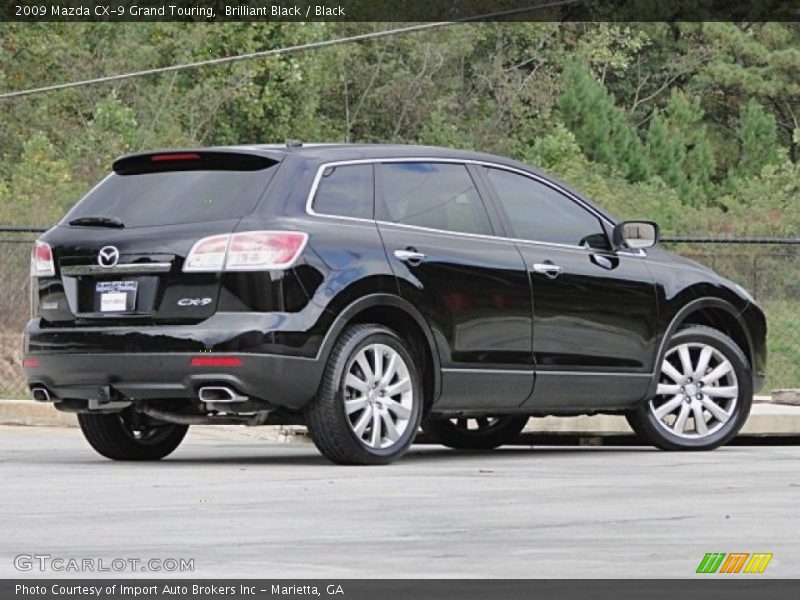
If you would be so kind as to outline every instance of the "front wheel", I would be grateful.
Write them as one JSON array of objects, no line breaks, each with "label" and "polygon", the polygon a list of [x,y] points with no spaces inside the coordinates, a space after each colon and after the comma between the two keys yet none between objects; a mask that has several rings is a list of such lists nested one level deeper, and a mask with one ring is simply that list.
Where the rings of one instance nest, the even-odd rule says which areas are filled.
[{"label": "front wheel", "polygon": [[188,430],[188,426],[155,421],[140,413],[130,408],[118,413],[110,414],[100,414],[84,413],[78,414],[78,422],[85,438],[95,451],[108,459],[126,461],[148,461],[161,459],[172,453],[180,445]]},{"label": "front wheel", "polygon": [[752,401],[753,388],[752,377],[748,362],[741,349],[725,334],[706,326],[692,326],[678,331],[670,341],[662,363],[655,395],[651,400],[627,415],[628,422],[640,438],[659,448],[667,450],[710,450],[725,444],[739,432],[748,417]]},{"label": "front wheel", "polygon": [[517,437],[525,426],[528,420],[528,416],[520,416],[507,415],[501,416],[462,417],[452,418],[431,418],[425,421],[422,425],[423,430],[443,445],[456,449],[492,449],[505,444]]},{"label": "front wheel", "polygon": [[306,420],[312,440],[323,455],[335,463],[358,465],[385,464],[401,458],[412,443],[419,425],[423,400],[421,378],[417,365],[405,342],[394,331],[379,325],[364,324],[352,326],[341,335],[331,353],[317,397],[306,409]]}]

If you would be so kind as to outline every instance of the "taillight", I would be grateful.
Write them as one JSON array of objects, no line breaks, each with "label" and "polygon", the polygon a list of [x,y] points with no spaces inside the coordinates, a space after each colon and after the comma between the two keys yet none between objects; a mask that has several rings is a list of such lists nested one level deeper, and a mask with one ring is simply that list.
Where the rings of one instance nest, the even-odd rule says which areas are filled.
[{"label": "taillight", "polygon": [[274,232],[263,231],[239,233],[233,234],[229,247],[225,270],[259,270],[282,269],[290,267],[302,251],[308,239],[307,234],[296,232]]},{"label": "taillight", "polygon": [[36,241],[33,248],[31,259],[31,275],[38,277],[51,277],[55,275],[55,269],[52,250],[49,244],[41,241]]},{"label": "taillight", "polygon": [[212,236],[199,240],[193,247],[186,259],[183,268],[184,272],[248,271],[277,270],[290,268],[305,248],[308,238],[307,233],[284,231],[254,231]]},{"label": "taillight", "polygon": [[204,238],[195,243],[185,261],[183,268],[183,272],[208,272],[221,271],[224,266],[227,249],[230,239],[230,234],[222,234]]}]

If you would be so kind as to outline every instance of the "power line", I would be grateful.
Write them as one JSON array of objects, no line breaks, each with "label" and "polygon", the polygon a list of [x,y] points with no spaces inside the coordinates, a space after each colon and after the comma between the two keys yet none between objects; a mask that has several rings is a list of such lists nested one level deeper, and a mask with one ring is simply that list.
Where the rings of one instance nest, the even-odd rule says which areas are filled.
[{"label": "power line", "polygon": [[586,0],[559,0],[559,1],[461,18],[452,21],[434,22],[334,39],[254,52],[245,54],[161,67],[90,79],[4,93],[0,94],[1,100],[108,82],[128,79],[136,77],[228,63],[255,58],[292,53],[386,37],[445,27],[461,23],[490,19],[551,8],[583,3]]}]

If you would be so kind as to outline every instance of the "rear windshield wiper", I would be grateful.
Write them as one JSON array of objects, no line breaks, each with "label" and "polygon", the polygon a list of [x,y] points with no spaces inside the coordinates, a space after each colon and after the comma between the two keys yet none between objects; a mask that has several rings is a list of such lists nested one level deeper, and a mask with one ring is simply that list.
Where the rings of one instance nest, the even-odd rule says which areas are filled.
[{"label": "rear windshield wiper", "polygon": [[80,217],[69,221],[69,225],[78,226],[91,226],[117,228],[124,228],[125,225],[119,218],[106,216],[86,216],[84,217]]}]

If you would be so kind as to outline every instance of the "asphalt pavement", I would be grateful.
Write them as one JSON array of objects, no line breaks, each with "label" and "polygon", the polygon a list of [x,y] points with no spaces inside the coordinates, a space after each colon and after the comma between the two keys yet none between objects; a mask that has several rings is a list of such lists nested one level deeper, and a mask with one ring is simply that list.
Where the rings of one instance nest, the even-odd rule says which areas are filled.
[{"label": "asphalt pavement", "polygon": [[[426,577],[602,577],[692,577],[706,552],[769,552],[775,556],[762,576],[800,577],[800,447],[731,447],[704,453],[667,453],[647,448],[581,447],[514,447],[479,453],[456,452],[436,446],[415,446],[405,459],[386,467],[336,467],[325,461],[310,444],[271,444],[232,429],[230,434],[214,429],[194,428],[178,451],[161,463],[115,463],[96,456],[75,428],[0,427],[0,523],[0,577],[130,575],[130,571],[79,572],[39,571],[35,559],[29,572],[15,569],[15,557],[38,554],[63,559],[89,559],[94,568],[108,567],[114,559],[193,559],[193,577],[323,578]],[[149,572],[150,577],[178,574]]]}]

